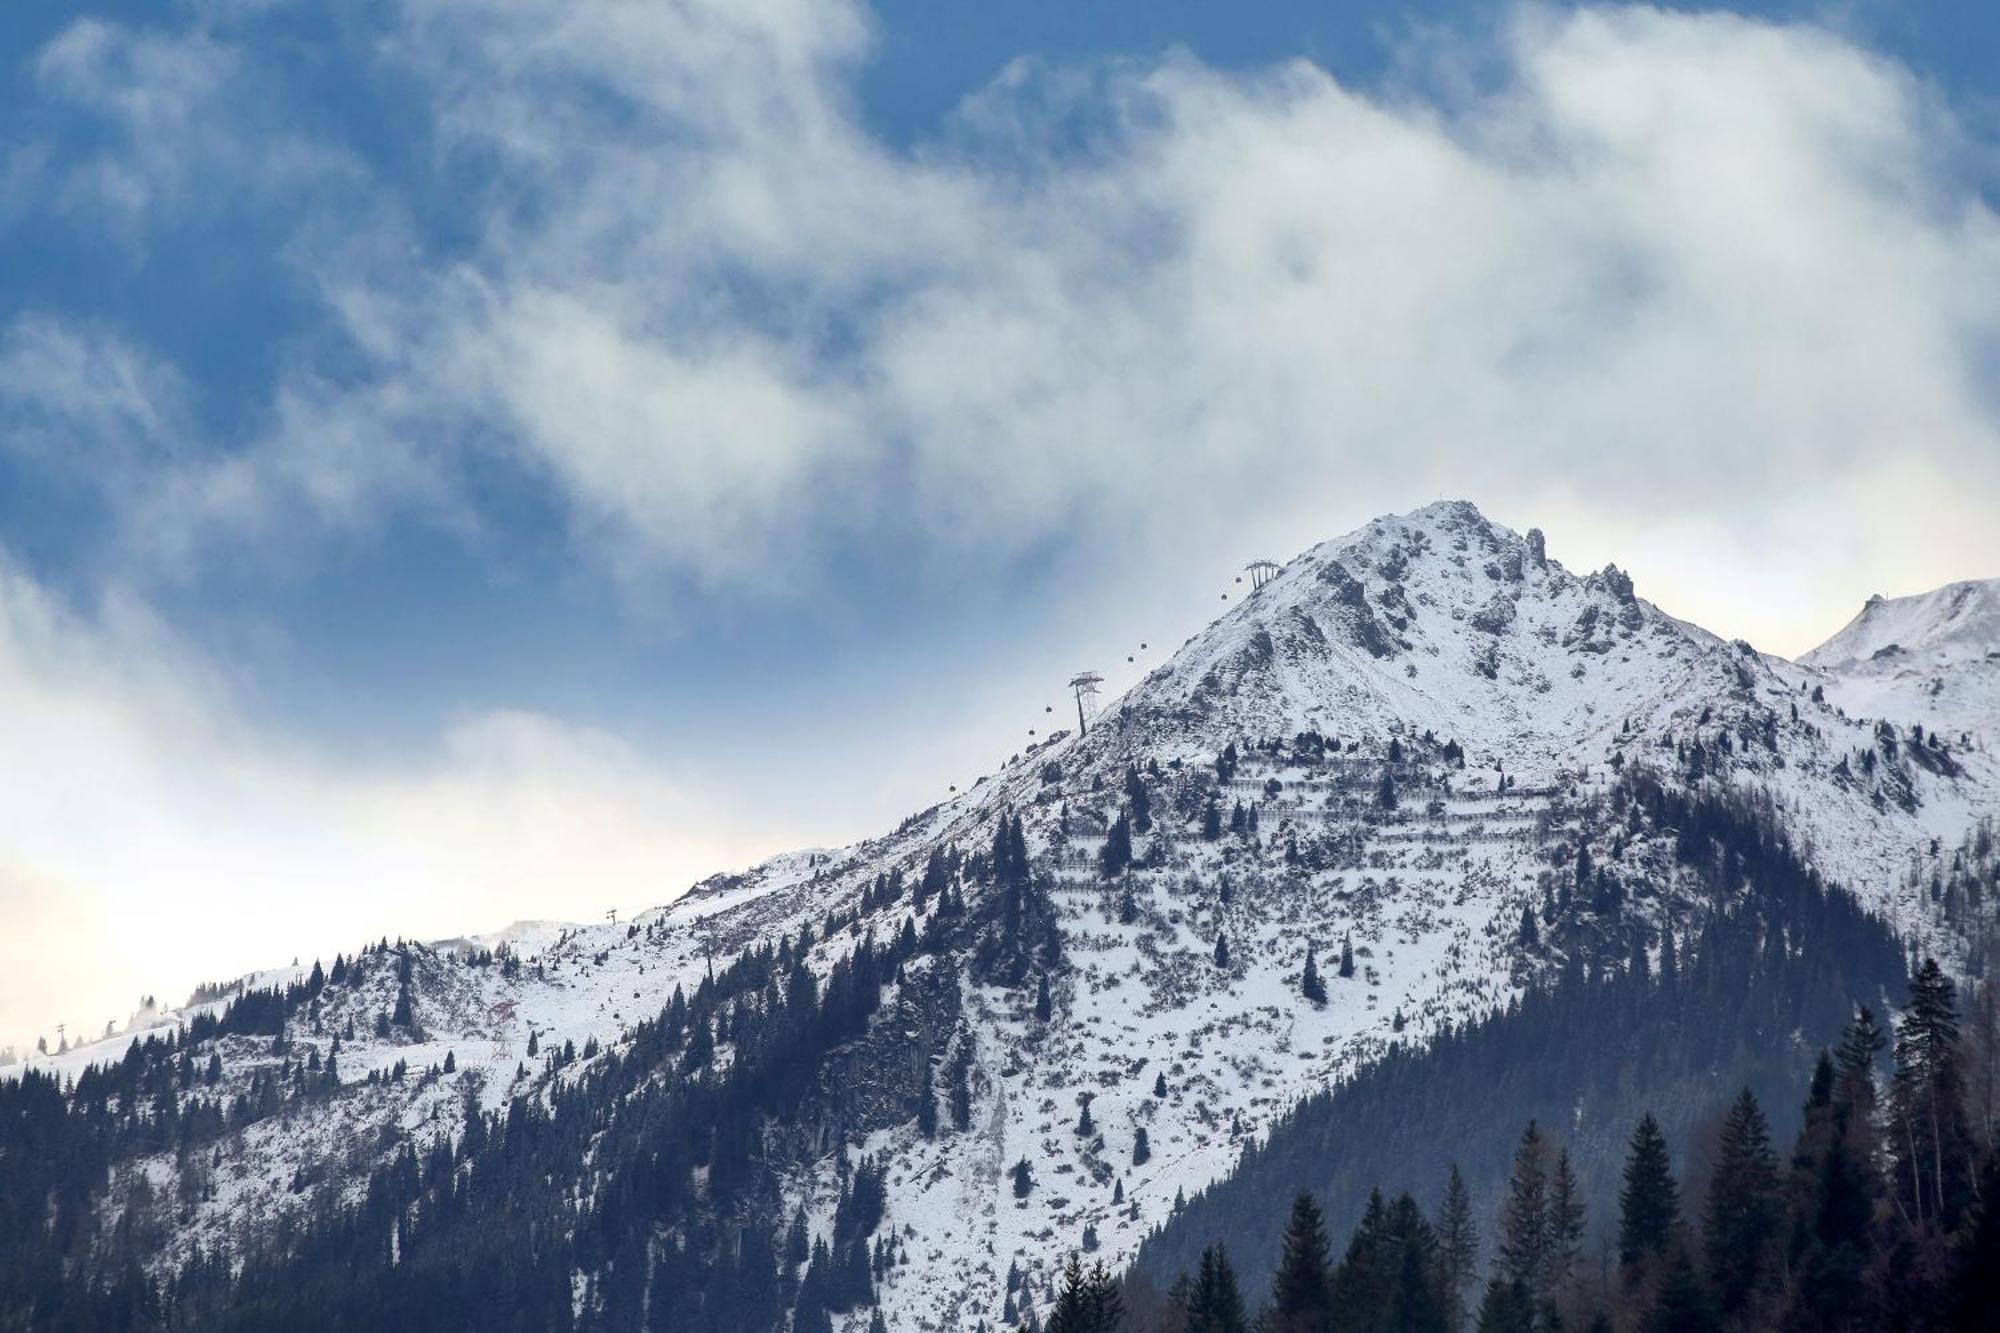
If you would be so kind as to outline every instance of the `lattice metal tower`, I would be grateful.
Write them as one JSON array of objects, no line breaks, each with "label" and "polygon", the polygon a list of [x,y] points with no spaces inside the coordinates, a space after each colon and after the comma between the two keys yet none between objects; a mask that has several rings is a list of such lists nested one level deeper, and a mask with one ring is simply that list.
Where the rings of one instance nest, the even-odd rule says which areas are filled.
[{"label": "lattice metal tower", "polygon": [[1075,695],[1078,710],[1079,738],[1087,734],[1087,728],[1085,704],[1086,699],[1095,700],[1103,680],[1100,674],[1090,671],[1084,671],[1072,677],[1069,684]]}]

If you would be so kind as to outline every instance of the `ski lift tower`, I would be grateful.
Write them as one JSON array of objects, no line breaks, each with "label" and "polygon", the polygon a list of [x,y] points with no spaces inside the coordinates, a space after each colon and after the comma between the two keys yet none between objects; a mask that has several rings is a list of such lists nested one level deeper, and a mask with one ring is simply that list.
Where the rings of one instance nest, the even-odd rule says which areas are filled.
[{"label": "ski lift tower", "polygon": [[1281,567],[1272,560],[1258,559],[1246,566],[1246,571],[1252,576],[1253,592],[1259,590],[1278,575]]},{"label": "ski lift tower", "polygon": [[1103,680],[1102,676],[1092,671],[1085,671],[1073,676],[1068,685],[1073,690],[1077,704],[1079,727],[1079,740],[1087,733],[1085,703],[1086,699],[1095,700]]}]

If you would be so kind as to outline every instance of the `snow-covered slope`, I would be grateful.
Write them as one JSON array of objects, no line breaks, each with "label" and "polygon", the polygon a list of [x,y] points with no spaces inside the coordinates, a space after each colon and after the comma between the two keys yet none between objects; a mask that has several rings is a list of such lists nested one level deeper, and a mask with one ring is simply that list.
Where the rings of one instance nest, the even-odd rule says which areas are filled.
[{"label": "snow-covered slope", "polygon": [[2000,580],[1957,582],[1922,595],[1893,599],[1872,597],[1853,620],[1829,641],[1800,658],[1801,663],[1824,674],[1826,694],[1851,714],[1920,723],[1953,734],[1977,733],[1990,740],[2000,733]]},{"label": "snow-covered slope", "polygon": [[2000,653],[2000,579],[1955,582],[1925,594],[1895,599],[1873,596],[1850,624],[1800,660],[1805,664],[1833,671],[1889,656],[1936,665],[1988,660]]},{"label": "snow-covered slope", "polygon": [[[223,1078],[235,1086],[340,1046],[343,1081],[406,1064],[425,1076],[364,1086],[239,1137],[215,1165],[221,1186],[195,1204],[169,1255],[310,1207],[317,1189],[353,1190],[383,1142],[458,1133],[467,1103],[492,1108],[577,1073],[527,1059],[528,1046],[616,1047],[633,1025],[744,947],[815,931],[809,963],[823,972],[869,932],[886,939],[919,914],[907,889],[942,850],[957,870],[1018,815],[1039,891],[1051,905],[1062,951],[1043,1020],[1034,983],[996,977],[971,948],[915,958],[885,1001],[876,1025],[937,1071],[965,1070],[966,1122],[926,1137],[911,1114],[856,1113],[786,1187],[818,1232],[830,1226],[841,1152],[879,1154],[887,1170],[888,1220],[902,1258],[878,1280],[890,1328],[972,1329],[1044,1307],[1060,1257],[1085,1234],[1114,1263],[1297,1099],[1398,1039],[1412,1041],[1507,1001],[1533,972],[1594,944],[1623,953],[1689,927],[1701,906],[1680,894],[1669,848],[1624,810],[1620,776],[1642,770],[1675,787],[1729,787],[1767,800],[1820,867],[1930,946],[1953,947],[1931,886],[1969,833],[2000,810],[1986,731],[1917,740],[1838,703],[1884,633],[1957,652],[1955,669],[1990,686],[2000,670],[1948,609],[1851,629],[1803,666],[1768,657],[1665,615],[1614,567],[1580,576],[1462,502],[1376,521],[1298,556],[1100,714],[1086,735],[1048,737],[954,800],[915,814],[893,833],[846,848],[793,854],[704,885],[632,923],[520,927],[499,937],[384,953],[273,1052],[270,1041],[224,1038]],[[374,1019],[395,1002],[391,957],[411,958],[417,1023],[377,1038]],[[1107,878],[1100,861],[1112,825],[1144,801],[1151,823],[1133,831],[1134,866]],[[1531,943],[1519,923],[1574,890],[1603,900]],[[1328,984],[1323,1006],[1299,995],[1309,954]],[[962,892],[975,906],[999,890],[965,867]],[[59,1058],[71,1070],[122,1049],[101,1045]],[[163,1188],[175,1165],[166,1157],[135,1165]]]}]

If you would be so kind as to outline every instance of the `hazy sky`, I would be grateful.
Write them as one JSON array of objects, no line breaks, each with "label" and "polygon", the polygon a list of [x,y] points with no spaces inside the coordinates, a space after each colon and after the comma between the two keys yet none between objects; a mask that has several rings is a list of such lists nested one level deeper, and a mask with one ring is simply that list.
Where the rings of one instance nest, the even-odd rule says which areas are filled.
[{"label": "hazy sky", "polygon": [[785,847],[870,834],[1003,759],[1081,666],[1128,678],[1198,626],[1238,568],[1442,496],[1471,498],[1576,568],[1617,560],[1668,611],[1795,653],[1837,630],[1865,597],[2000,573],[1999,20],[1962,4],[1761,5],[1753,12],[1432,4],[940,3],[936,0],[491,0],[333,5],[213,0],[167,5],[15,4],[0,44],[0,828],[0,1044],[124,1017],[138,997],[395,934],[430,936],[661,902],[699,876]]}]

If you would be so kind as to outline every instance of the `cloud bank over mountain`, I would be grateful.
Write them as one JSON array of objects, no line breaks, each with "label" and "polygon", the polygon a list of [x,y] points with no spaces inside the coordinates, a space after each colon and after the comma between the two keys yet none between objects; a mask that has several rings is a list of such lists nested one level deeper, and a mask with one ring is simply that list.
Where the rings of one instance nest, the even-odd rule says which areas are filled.
[{"label": "cloud bank over mountain", "polygon": [[[150,551],[289,537],[293,517],[364,529],[414,501],[482,517],[481,472],[515,468],[553,492],[578,548],[616,573],[734,581],[808,578],[830,550],[889,529],[929,554],[1011,557],[1080,527],[1157,550],[1169,529],[1235,535],[1246,521],[1305,523],[1335,494],[1458,482],[1462,492],[1583,496],[1623,518],[1754,505],[1809,525],[1831,513],[1874,512],[1827,540],[1825,559],[1892,563],[1916,534],[1975,539],[1948,499],[1913,520],[1860,499],[1920,492],[1949,476],[1968,501],[1990,494],[2000,450],[1981,374],[1993,365],[2000,241],[1967,141],[1915,76],[1818,28],[1636,10],[1521,14],[1497,50],[1418,45],[1390,87],[1354,90],[1303,61],[1242,75],[1174,56],[1077,70],[1020,60],[915,149],[889,145],[857,119],[850,88],[871,41],[870,15],[854,5],[493,4],[392,10],[367,69],[409,93],[435,199],[328,134],[270,154],[246,151],[276,90],[224,14],[179,37],[82,22],[41,57],[47,91],[100,121],[107,146],[68,170],[55,197],[144,231],[212,206],[212,179],[274,201],[301,178],[310,204],[293,215],[288,260],[322,307],[272,381],[255,431],[149,455],[168,484],[130,498],[132,538]],[[10,330],[8,402],[143,440],[177,394],[168,369],[129,376],[122,427],[79,381],[21,380],[72,343],[101,361],[147,362],[115,334],[31,311]]]}]

